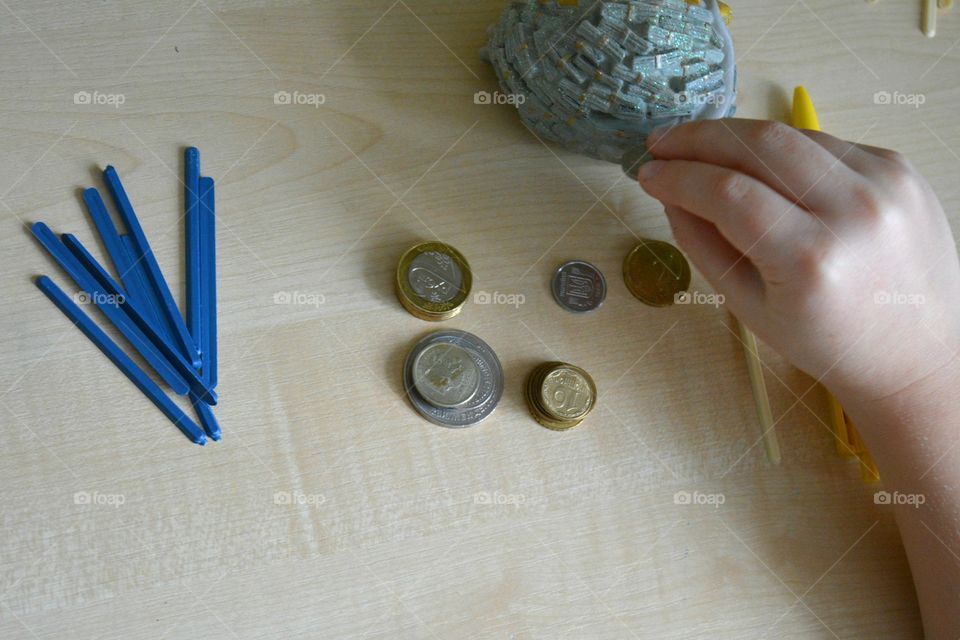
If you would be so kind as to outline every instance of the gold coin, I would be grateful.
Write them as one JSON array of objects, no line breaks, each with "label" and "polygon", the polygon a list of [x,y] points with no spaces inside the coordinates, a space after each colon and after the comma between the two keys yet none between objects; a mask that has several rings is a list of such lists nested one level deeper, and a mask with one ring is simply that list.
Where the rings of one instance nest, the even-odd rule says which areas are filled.
[{"label": "gold coin", "polygon": [[689,288],[691,276],[689,264],[679,249],[669,243],[657,240],[644,239],[628,253],[624,261],[623,268],[624,281],[631,294],[649,306],[662,307],[672,305],[677,300],[677,296]]},{"label": "gold coin", "polygon": [[562,362],[545,362],[532,370],[527,379],[524,389],[524,397],[531,415],[540,425],[553,430],[567,430],[579,425],[595,405],[597,396],[595,384],[589,374],[578,367]]},{"label": "gold coin", "polygon": [[472,284],[472,275],[469,265],[461,253],[451,246],[440,242],[426,242],[414,246],[405,252],[399,262],[396,274],[396,290],[398,298],[404,308],[414,316],[424,320],[437,321],[449,319],[458,314],[467,298]]},{"label": "gold coin", "polygon": [[595,396],[595,389],[588,375],[580,369],[569,365],[552,369],[545,377],[540,387],[541,400],[543,405],[551,416],[565,420],[577,420],[585,416],[592,408]]}]

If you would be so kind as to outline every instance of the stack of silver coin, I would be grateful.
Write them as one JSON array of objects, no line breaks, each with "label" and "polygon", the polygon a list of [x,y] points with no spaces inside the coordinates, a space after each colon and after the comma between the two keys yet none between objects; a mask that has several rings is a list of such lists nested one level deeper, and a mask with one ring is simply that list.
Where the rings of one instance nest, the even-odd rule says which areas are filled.
[{"label": "stack of silver coin", "polygon": [[504,380],[501,364],[491,347],[475,335],[459,330],[445,330],[431,333],[419,341],[408,354],[403,369],[404,388],[415,410],[432,423],[451,428],[467,427],[479,423],[493,412],[502,397]]}]

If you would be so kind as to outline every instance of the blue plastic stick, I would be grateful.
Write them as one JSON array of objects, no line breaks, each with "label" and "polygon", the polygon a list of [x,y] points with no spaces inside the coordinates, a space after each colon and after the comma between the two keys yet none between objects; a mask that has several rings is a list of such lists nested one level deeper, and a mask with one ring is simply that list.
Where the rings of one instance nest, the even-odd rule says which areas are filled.
[{"label": "blue plastic stick", "polygon": [[201,266],[202,272],[203,320],[202,324],[204,351],[202,358],[202,371],[208,387],[212,389],[218,385],[218,352],[216,286],[215,185],[213,178],[204,177],[200,178],[201,207],[201,234],[203,241]]},{"label": "blue plastic stick", "polygon": [[133,299],[137,299],[136,285],[131,276],[130,268],[132,263],[122,245],[118,231],[113,222],[97,189],[93,188],[86,188],[83,193],[83,198],[89,213],[95,225],[116,272],[123,283],[125,289]]},{"label": "blue plastic stick", "polygon": [[161,335],[147,318],[147,313],[140,301],[131,300],[119,297],[124,295],[115,281],[86,249],[78,239],[71,234],[62,234],[63,243],[76,258],[87,275],[95,279],[103,291],[119,300],[123,300],[120,308],[137,326],[182,378],[192,392],[209,404],[215,404],[217,400],[216,394],[173,346]]},{"label": "blue plastic stick", "polygon": [[202,301],[201,249],[202,237],[200,211],[200,162],[199,151],[194,147],[190,147],[185,150],[184,158],[185,162],[185,237],[186,305],[186,313],[187,327],[202,358],[205,347],[203,343],[203,332],[201,331]]},{"label": "blue plastic stick", "polygon": [[126,194],[115,169],[111,166],[107,166],[103,173],[105,180],[113,198],[117,209],[132,238],[139,253],[143,256],[149,283],[162,303],[161,311],[174,329],[173,334],[174,342],[194,368],[200,366],[199,354],[189,334],[171,293],[163,277],[158,263],[150,247],[142,228]]},{"label": "blue plastic stick", "polygon": [[116,293],[106,291],[67,248],[62,244],[48,227],[42,221],[32,224],[31,229],[34,235],[47,250],[54,259],[70,276],[80,289],[88,293],[107,318],[121,333],[166,383],[177,393],[181,395],[185,394],[189,387],[187,383],[165,358],[159,353],[154,345],[121,309]]},{"label": "blue plastic stick", "polygon": [[131,288],[138,290],[138,294],[135,299],[141,311],[145,313],[147,318],[164,341],[172,345],[172,337],[162,313],[159,313],[159,304],[154,302],[152,295],[152,288],[148,287],[142,261],[139,257],[129,235],[124,234],[119,237],[130,264],[131,278],[131,284],[127,288],[129,293]]},{"label": "blue plastic stick", "polygon": [[46,276],[40,276],[36,281],[36,285],[144,394],[194,443],[201,445],[206,444],[206,437],[200,427],[184,414],[143,371],[55,284]]},{"label": "blue plastic stick", "polygon": [[[212,386],[207,383],[205,377],[201,376],[206,387],[206,393],[202,396],[192,389],[189,395],[190,400],[196,410],[201,423],[210,438],[216,441],[221,440],[221,433],[219,425],[210,407],[218,403],[218,397]],[[159,301],[153,298],[151,289],[147,288],[144,293],[150,298],[148,302],[149,311],[152,315],[151,319],[160,323],[158,332],[168,343],[171,338],[169,329],[159,316]],[[132,245],[132,241],[128,235],[124,235],[120,237],[128,250],[132,255],[136,250]],[[142,280],[147,276],[143,271],[143,261],[133,263],[133,268],[138,274]]]},{"label": "blue plastic stick", "polygon": [[214,414],[211,406],[202,401],[194,394],[190,392],[189,396],[195,410],[206,433],[212,440],[217,441],[221,440],[221,430],[218,422]]},{"label": "blue plastic stick", "polygon": [[138,294],[135,299],[144,307],[149,307],[156,320],[154,325],[158,332],[167,342],[176,347],[174,339],[174,330],[163,311],[163,303],[158,297],[157,291],[150,285],[150,281],[145,260],[139,251],[132,237],[128,234],[122,234],[120,237],[130,265],[130,269],[133,274],[133,286],[138,287]]}]

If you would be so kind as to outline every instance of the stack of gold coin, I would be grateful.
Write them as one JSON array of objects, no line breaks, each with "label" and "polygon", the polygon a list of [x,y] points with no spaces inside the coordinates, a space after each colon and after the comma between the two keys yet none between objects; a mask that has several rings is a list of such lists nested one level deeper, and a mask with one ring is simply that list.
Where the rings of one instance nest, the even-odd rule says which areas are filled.
[{"label": "stack of gold coin", "polygon": [[683,297],[690,285],[691,273],[688,262],[679,250],[669,243],[657,240],[644,239],[629,252],[624,261],[623,268],[624,281],[631,294],[645,304],[656,307],[663,307],[684,301]]},{"label": "stack of gold coin", "polygon": [[554,430],[565,430],[575,427],[581,423],[595,406],[597,395],[596,387],[590,375],[582,369],[573,365],[561,362],[547,362],[535,367],[527,379],[524,394],[527,405],[534,419],[544,427]]},{"label": "stack of gold coin", "polygon": [[400,260],[396,273],[396,290],[398,298],[404,308],[417,318],[430,321],[439,321],[451,318],[459,313],[470,292],[472,277],[469,265],[461,253],[451,246],[441,242],[426,242],[414,246],[404,253]]}]

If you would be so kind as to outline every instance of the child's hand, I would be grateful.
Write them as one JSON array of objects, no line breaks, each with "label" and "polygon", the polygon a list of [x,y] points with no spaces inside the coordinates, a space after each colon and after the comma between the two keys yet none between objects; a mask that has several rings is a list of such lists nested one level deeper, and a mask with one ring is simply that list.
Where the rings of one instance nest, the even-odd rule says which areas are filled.
[{"label": "child's hand", "polygon": [[654,132],[646,142],[654,159],[639,168],[640,186],[663,203],[677,241],[708,281],[725,296],[732,311],[773,348],[837,392],[862,401],[893,395],[951,361],[960,343],[960,268],[953,238],[941,206],[926,181],[900,155],[887,150],[850,143],[820,132],[802,131],[774,122],[731,119],[696,122]]}]

